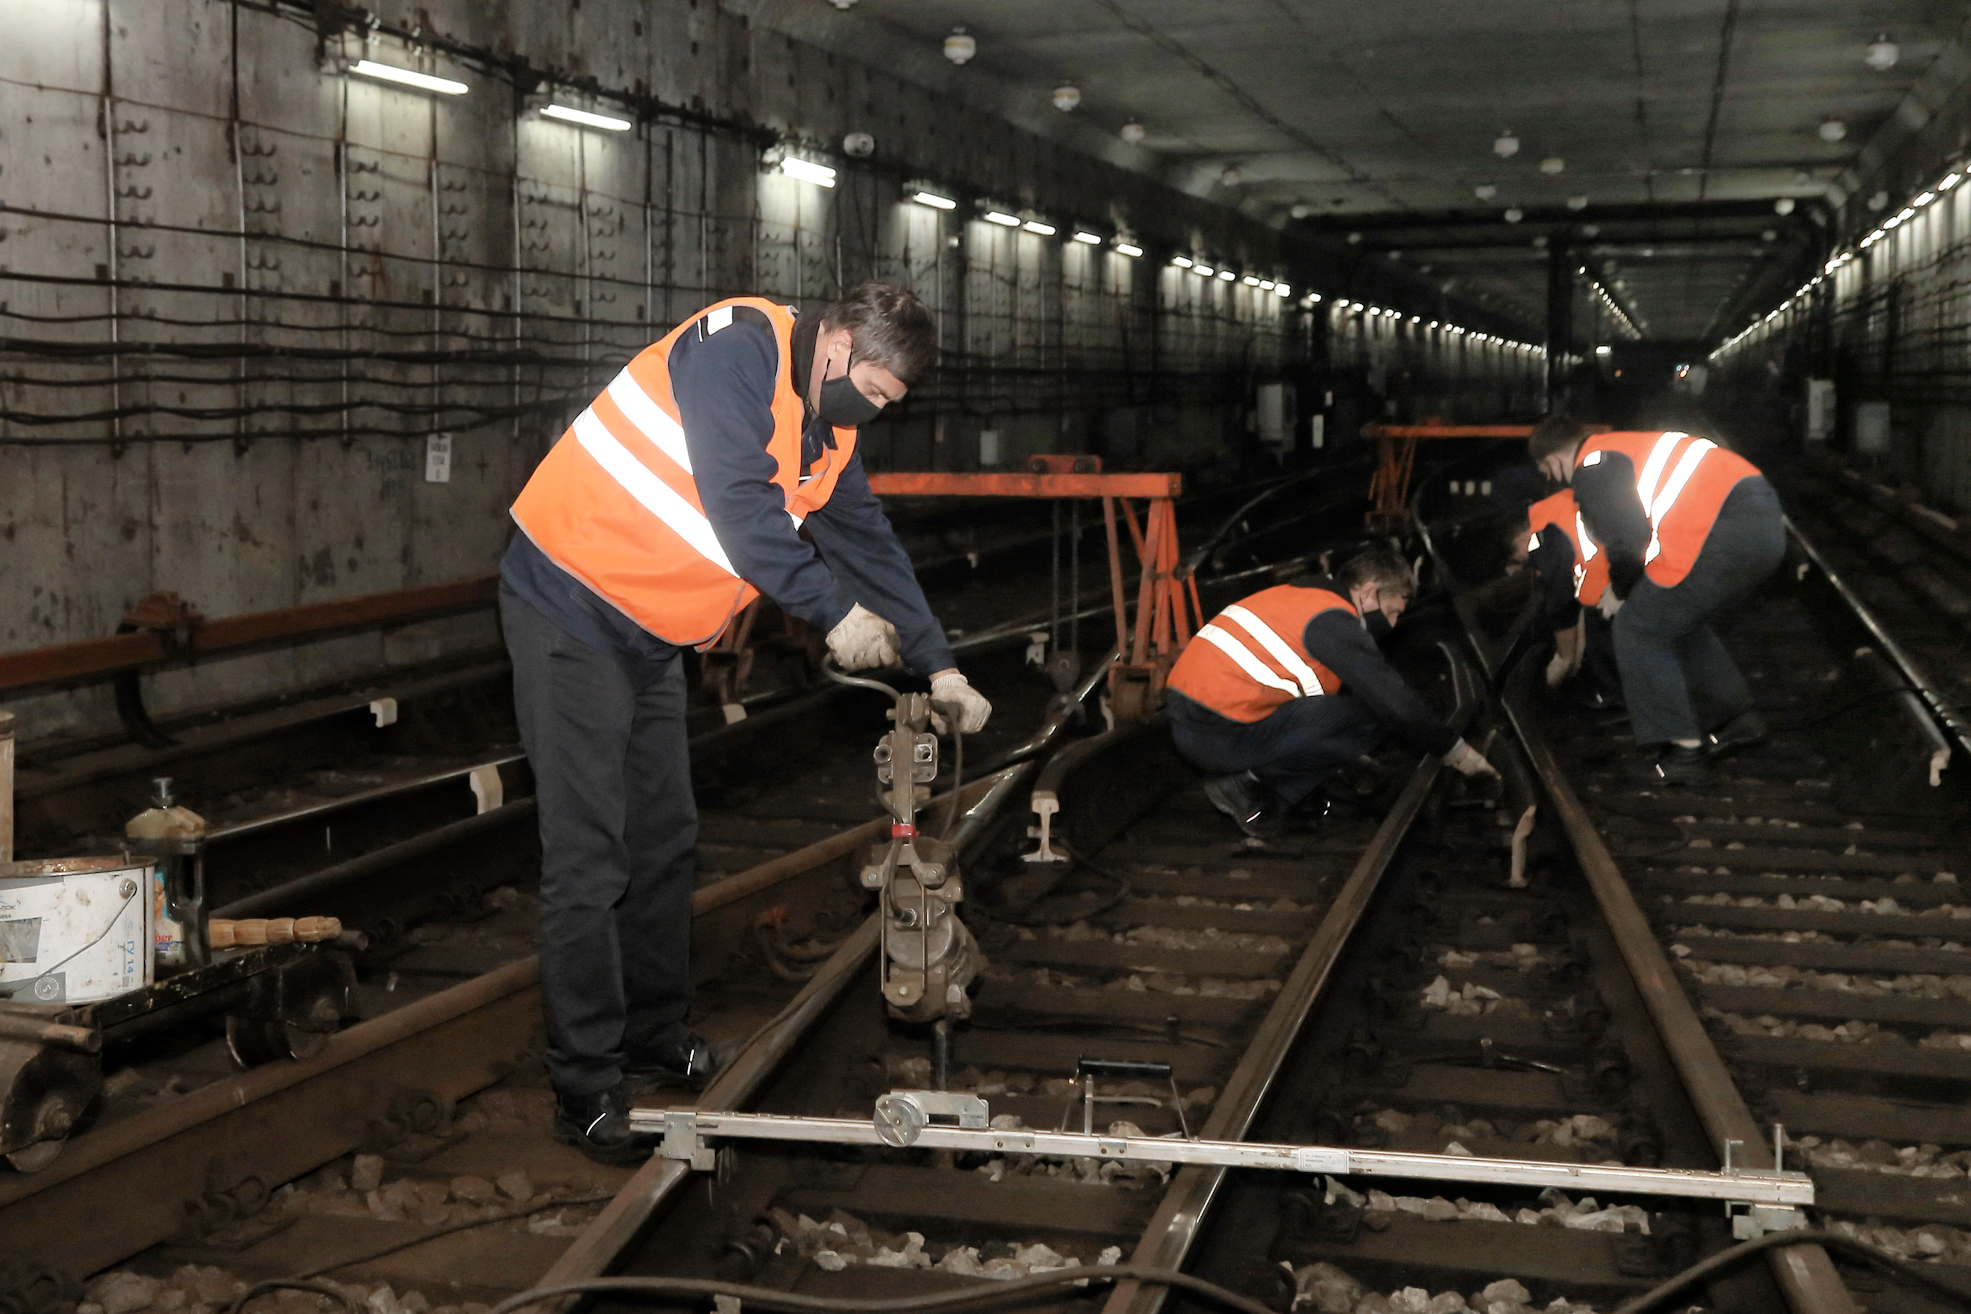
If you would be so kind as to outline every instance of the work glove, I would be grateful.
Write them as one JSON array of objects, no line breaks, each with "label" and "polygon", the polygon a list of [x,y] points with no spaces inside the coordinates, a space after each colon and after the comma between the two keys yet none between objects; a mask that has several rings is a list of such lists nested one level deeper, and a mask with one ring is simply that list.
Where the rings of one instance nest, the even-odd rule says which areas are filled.
[{"label": "work glove", "polygon": [[1499,779],[1499,773],[1484,756],[1460,738],[1450,751],[1443,756],[1443,763],[1467,777],[1484,775]]},{"label": "work glove", "polygon": [[1598,610],[1605,620],[1612,621],[1623,605],[1623,601],[1611,587],[1605,590],[1596,604]]},{"label": "work glove", "polygon": [[891,623],[857,603],[843,619],[827,635],[828,650],[843,670],[848,671],[895,666],[900,661],[897,632]]},{"label": "work glove", "polygon": [[992,711],[987,699],[975,690],[961,673],[952,671],[934,677],[931,690],[932,710],[930,720],[937,733],[946,735],[951,731],[946,717],[936,710],[939,704],[946,705],[956,713],[956,727],[961,734],[973,734],[984,728]]},{"label": "work glove", "polygon": [[1565,654],[1557,651],[1546,665],[1544,676],[1546,687],[1551,690],[1556,689],[1572,674],[1573,665]]}]

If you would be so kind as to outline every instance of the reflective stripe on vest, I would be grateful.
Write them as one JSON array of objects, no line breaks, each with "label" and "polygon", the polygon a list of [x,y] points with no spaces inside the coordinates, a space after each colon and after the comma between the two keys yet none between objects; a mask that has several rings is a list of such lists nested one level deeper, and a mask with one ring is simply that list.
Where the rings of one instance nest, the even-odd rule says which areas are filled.
[{"label": "reflective stripe on vest", "polygon": [[[1325,692],[1315,672],[1281,636],[1257,616],[1242,606],[1235,604],[1223,609],[1219,616],[1235,622],[1263,647],[1300,684],[1297,690],[1290,684],[1273,685],[1306,696],[1319,696]],[[1251,668],[1228,650],[1229,655],[1251,674]],[[1229,632],[1219,630],[1230,638]]]},{"label": "reflective stripe on vest", "polygon": [[1715,449],[1716,444],[1707,439],[1698,438],[1691,441],[1667,479],[1663,479],[1663,473],[1677,447],[1691,435],[1673,431],[1661,434],[1653,445],[1637,483],[1638,497],[1650,523],[1651,540],[1644,558],[1646,564],[1655,560],[1662,551],[1660,532],[1663,521],[1707,453]]},{"label": "reflective stripe on vest", "polygon": [[702,556],[728,574],[738,576],[707,518],[630,454],[588,408],[577,417],[572,427],[578,442],[625,491],[677,533]]},{"label": "reflective stripe on vest", "polygon": [[1283,692],[1291,697],[1300,695],[1302,691],[1296,684],[1275,674],[1237,638],[1215,624],[1207,622],[1197,633],[1196,637],[1205,640],[1226,654],[1248,676],[1258,683]]}]

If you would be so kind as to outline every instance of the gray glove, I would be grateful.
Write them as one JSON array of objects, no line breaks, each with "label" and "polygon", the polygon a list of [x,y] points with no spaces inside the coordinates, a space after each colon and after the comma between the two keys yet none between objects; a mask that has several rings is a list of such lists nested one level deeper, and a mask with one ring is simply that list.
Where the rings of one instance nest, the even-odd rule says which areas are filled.
[{"label": "gray glove", "polygon": [[1596,605],[1599,612],[1606,619],[1612,621],[1623,605],[1623,600],[1617,596],[1613,587],[1605,589]]},{"label": "gray glove", "polygon": [[827,635],[828,650],[843,670],[848,671],[895,666],[900,661],[897,633],[893,624],[858,604]]},{"label": "gray glove", "polygon": [[1450,751],[1443,756],[1443,763],[1467,777],[1487,775],[1497,778],[1499,773],[1484,756],[1460,738]]},{"label": "gray glove", "polygon": [[[991,713],[991,704],[972,687],[963,675],[954,671],[937,676],[932,682],[931,697],[934,704],[949,704],[957,711],[957,729],[964,734],[973,734],[984,728]],[[946,718],[934,709],[930,720],[938,734],[949,733]]]}]

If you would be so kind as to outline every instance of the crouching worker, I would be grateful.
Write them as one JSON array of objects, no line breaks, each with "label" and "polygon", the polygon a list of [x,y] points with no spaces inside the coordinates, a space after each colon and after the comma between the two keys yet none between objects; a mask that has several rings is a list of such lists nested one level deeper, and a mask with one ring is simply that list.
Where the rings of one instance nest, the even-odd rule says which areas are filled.
[{"label": "crouching worker", "polygon": [[1498,773],[1429,708],[1382,656],[1371,633],[1387,633],[1404,611],[1416,585],[1406,561],[1389,549],[1371,549],[1349,560],[1334,577],[1268,588],[1226,608],[1200,629],[1180,656],[1169,675],[1167,715],[1177,749],[1193,766],[1222,775],[1206,784],[1207,797],[1248,835],[1262,838],[1280,833],[1287,813],[1340,768],[1375,750],[1387,732],[1418,751],[1436,754],[1465,776]]},{"label": "crouching worker", "polygon": [[1547,687],[1554,691],[1585,668],[1589,686],[1582,702],[1588,710],[1599,711],[1621,708],[1620,687],[1609,624],[1596,609],[1608,582],[1608,557],[1589,536],[1570,487],[1531,504],[1526,533],[1517,536],[1516,555],[1532,566],[1539,582],[1542,620],[1553,634],[1555,651],[1544,672]]},{"label": "crouching worker", "polygon": [[1597,606],[1612,623],[1615,653],[1635,741],[1647,754],[1632,773],[1640,782],[1701,788],[1711,781],[1710,762],[1722,753],[1764,741],[1767,731],[1745,680],[1709,624],[1771,577],[1785,554],[1785,528],[1776,493],[1755,466],[1710,440],[1679,432],[1590,432],[1566,416],[1551,416],[1534,426],[1528,452],[1545,474],[1570,485],[1588,533],[1608,559],[1609,586]]}]

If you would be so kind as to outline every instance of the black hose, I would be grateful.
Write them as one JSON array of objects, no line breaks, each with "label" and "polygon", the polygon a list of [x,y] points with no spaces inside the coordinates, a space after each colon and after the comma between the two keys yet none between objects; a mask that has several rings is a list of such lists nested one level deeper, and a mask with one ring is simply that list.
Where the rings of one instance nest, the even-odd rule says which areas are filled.
[{"label": "black hose", "polygon": [[1924,1266],[1911,1263],[1837,1232],[1791,1230],[1770,1233],[1715,1254],[1618,1307],[1613,1314],[1643,1314],[1694,1285],[1765,1251],[1796,1245],[1814,1245],[1846,1255],[1901,1281],[1917,1286],[1959,1308],[1971,1310],[1971,1294],[1931,1274]]},{"label": "black hose", "polygon": [[908,1314],[915,1311],[948,1311],[1001,1303],[1015,1297],[1093,1282],[1130,1280],[1180,1289],[1240,1314],[1275,1314],[1269,1307],[1206,1280],[1174,1270],[1131,1264],[1115,1264],[1068,1268],[1001,1282],[987,1282],[957,1290],[884,1299],[820,1297],[734,1282],[650,1276],[603,1277],[546,1286],[512,1296],[493,1307],[489,1314],[509,1314],[557,1297],[602,1293],[681,1297],[729,1296],[752,1308],[808,1314]]}]

